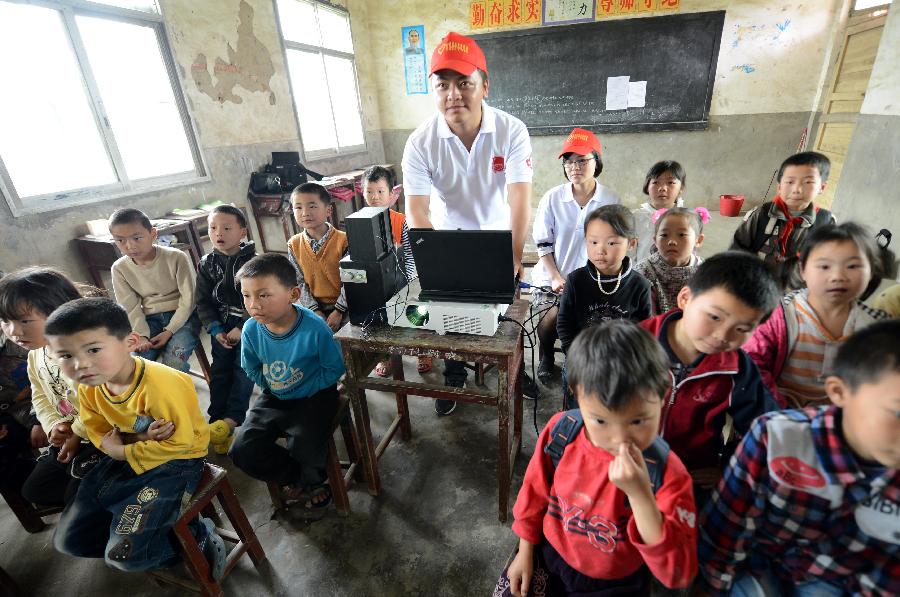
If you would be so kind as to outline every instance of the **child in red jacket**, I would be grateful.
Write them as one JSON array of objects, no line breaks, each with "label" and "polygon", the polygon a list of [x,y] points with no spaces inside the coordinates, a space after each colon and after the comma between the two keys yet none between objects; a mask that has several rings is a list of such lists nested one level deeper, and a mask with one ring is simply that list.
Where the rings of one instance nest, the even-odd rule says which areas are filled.
[{"label": "child in red jacket", "polygon": [[[689,475],[680,460],[657,437],[663,395],[670,385],[666,355],[650,335],[628,321],[613,321],[584,330],[573,343],[567,357],[568,379],[578,403],[578,409],[555,415],[541,433],[515,505],[513,531],[520,537],[518,554],[499,580],[494,596],[555,595],[645,594],[648,589],[647,569],[668,588],[688,587],[696,573],[696,514]],[[567,428],[567,439],[562,444],[557,438],[566,419],[579,423]],[[652,461],[644,459],[650,454],[666,454]]]},{"label": "child in red jacket", "polygon": [[695,482],[694,491],[701,506],[719,479],[737,442],[749,429],[754,418],[777,408],[755,364],[740,348],[758,326],[777,306],[780,292],[774,279],[760,259],[742,252],[728,252],[715,255],[700,265],[688,284],[677,295],[678,308],[639,324],[656,336],[668,356],[673,385],[663,408],[660,434],[683,461]]}]

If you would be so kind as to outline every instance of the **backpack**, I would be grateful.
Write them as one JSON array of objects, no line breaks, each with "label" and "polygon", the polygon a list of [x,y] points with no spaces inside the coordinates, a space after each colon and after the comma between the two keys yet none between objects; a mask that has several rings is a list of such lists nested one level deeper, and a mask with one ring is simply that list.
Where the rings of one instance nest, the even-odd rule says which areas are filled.
[{"label": "backpack", "polygon": [[[566,410],[563,416],[556,422],[550,432],[551,440],[543,451],[550,456],[555,471],[568,444],[574,441],[584,424],[580,409]],[[657,436],[654,441],[642,454],[647,465],[652,489],[655,495],[663,483],[665,468],[670,447],[661,437]]]},{"label": "backpack", "polygon": [[[773,203],[774,202],[766,202],[759,207],[762,217],[758,219],[754,237],[750,252],[754,254],[758,253],[762,248],[771,232],[768,228],[771,220],[767,214]],[[831,222],[832,212],[823,208],[816,208],[816,214],[812,225],[810,231],[827,225]]]}]

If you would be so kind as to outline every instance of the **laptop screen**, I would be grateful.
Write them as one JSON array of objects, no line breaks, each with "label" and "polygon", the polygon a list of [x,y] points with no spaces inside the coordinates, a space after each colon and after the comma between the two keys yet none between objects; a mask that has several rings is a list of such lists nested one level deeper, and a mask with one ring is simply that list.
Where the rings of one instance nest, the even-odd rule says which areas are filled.
[{"label": "laptop screen", "polygon": [[409,229],[411,248],[422,291],[420,295],[422,299],[474,302],[512,303],[516,284],[513,273],[512,233],[508,231],[475,231],[453,230]]}]

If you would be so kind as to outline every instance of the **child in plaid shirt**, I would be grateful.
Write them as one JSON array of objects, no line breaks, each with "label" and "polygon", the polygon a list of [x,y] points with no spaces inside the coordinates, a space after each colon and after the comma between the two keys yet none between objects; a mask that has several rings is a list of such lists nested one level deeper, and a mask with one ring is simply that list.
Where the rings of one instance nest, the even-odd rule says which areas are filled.
[{"label": "child in plaid shirt", "polygon": [[824,382],[832,406],[770,413],[759,418],[739,447],[702,518],[699,548],[702,587],[710,594],[767,596],[900,595],[900,341],[900,321],[879,322],[855,334],[839,348],[832,373]]}]

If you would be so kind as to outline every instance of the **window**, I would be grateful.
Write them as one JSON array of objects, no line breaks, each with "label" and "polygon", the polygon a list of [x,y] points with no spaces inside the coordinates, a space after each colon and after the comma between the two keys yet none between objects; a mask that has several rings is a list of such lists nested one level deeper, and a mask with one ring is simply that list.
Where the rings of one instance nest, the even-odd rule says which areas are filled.
[{"label": "window", "polygon": [[854,0],[854,11],[860,11],[879,6],[883,6],[887,7],[887,5],[891,4],[892,0]]},{"label": "window", "polygon": [[77,0],[42,1],[39,5],[0,0],[0,61],[6,83],[0,98],[0,187],[15,216],[168,188],[205,179],[205,172],[164,33],[162,20],[155,0],[109,0],[88,6]]},{"label": "window", "polygon": [[349,17],[344,10],[309,0],[276,0],[286,52],[288,70],[304,148],[307,156],[320,157],[364,149],[364,137]]}]

